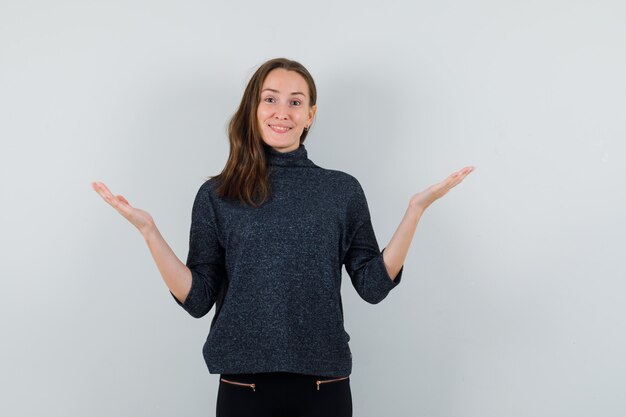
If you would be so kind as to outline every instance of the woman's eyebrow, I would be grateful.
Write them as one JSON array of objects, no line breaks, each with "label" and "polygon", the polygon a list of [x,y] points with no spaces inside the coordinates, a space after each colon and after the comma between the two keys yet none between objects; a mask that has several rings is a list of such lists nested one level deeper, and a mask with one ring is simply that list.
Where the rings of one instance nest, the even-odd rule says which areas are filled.
[{"label": "woman's eyebrow", "polygon": [[[262,91],[262,92],[269,91],[276,93],[279,93],[279,91],[274,89],[268,88],[267,88]],[[301,92],[293,92],[290,94],[295,95],[301,95],[305,96],[305,94]]]}]

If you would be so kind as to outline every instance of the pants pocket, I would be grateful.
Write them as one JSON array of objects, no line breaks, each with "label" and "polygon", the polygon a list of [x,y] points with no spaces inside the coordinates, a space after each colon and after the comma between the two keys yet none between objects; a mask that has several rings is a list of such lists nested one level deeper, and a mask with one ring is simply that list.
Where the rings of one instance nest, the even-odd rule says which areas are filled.
[{"label": "pants pocket", "polygon": [[223,378],[220,378],[220,381],[228,384],[235,385],[239,386],[244,387],[252,388],[253,392],[255,392],[256,384],[254,383],[245,383],[232,380]]},{"label": "pants pocket", "polygon": [[324,384],[329,384],[336,383],[342,381],[348,380],[349,379],[349,375],[345,377],[336,378],[330,379],[326,379],[324,380],[320,379],[316,380],[317,389],[318,391],[320,390],[320,386]]}]

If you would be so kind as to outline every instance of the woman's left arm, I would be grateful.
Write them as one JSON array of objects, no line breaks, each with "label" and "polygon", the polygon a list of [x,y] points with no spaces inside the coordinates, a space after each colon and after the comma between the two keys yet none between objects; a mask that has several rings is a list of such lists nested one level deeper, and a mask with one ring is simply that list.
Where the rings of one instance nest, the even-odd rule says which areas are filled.
[{"label": "woman's left arm", "polygon": [[389,243],[385,248],[383,254],[383,258],[385,266],[390,277],[394,280],[404,263],[418,223],[424,212],[433,202],[442,197],[451,189],[457,185],[470,173],[476,168],[472,166],[468,166],[450,175],[443,181],[433,185],[421,192],[414,195],[411,199],[408,207],[400,224],[394,233]]}]

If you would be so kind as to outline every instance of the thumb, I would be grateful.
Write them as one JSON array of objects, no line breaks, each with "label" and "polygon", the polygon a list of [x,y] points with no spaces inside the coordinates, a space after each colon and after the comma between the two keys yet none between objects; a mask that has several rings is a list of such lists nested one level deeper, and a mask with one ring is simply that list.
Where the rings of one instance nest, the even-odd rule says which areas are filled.
[{"label": "thumb", "polygon": [[128,201],[121,195],[116,195],[116,198],[120,201],[127,205],[130,205]]}]

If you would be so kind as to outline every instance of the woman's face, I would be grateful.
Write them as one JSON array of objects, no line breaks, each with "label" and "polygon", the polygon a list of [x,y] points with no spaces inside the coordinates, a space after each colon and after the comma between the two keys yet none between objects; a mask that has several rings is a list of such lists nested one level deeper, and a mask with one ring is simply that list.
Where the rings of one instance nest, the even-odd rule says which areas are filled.
[{"label": "woman's face", "polygon": [[268,145],[280,152],[287,152],[297,149],[300,144],[299,140],[306,126],[310,126],[316,110],[316,106],[309,106],[309,93],[307,81],[298,73],[281,68],[277,68],[269,72],[265,79],[262,87],[260,100],[257,111],[257,118],[263,141]]}]

